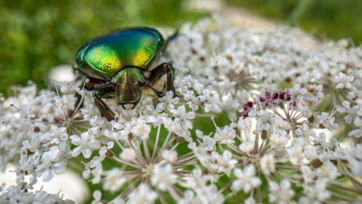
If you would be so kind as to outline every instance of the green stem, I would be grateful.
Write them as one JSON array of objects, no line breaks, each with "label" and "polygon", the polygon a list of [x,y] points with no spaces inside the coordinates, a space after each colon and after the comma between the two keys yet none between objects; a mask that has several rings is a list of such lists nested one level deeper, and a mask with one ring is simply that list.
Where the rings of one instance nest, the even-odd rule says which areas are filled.
[{"label": "green stem", "polygon": [[339,189],[348,191],[353,192],[358,194],[362,194],[362,191],[358,189],[353,188],[349,186],[345,186],[338,184],[333,183],[328,185],[330,188],[337,188]]},{"label": "green stem", "polygon": [[71,158],[73,159],[68,160],[68,163],[67,164],[69,169],[70,169],[76,173],[80,175],[82,175],[83,169],[84,171],[84,166],[80,161],[80,160],[76,158]]},{"label": "green stem", "polygon": [[313,2],[313,0],[299,0],[299,2],[293,10],[288,18],[288,24],[291,26],[295,26],[308,11],[311,6]]},{"label": "green stem", "polygon": [[340,194],[336,192],[330,191],[331,194],[336,197],[345,201],[347,201],[352,202],[353,200],[354,199],[345,195]]}]

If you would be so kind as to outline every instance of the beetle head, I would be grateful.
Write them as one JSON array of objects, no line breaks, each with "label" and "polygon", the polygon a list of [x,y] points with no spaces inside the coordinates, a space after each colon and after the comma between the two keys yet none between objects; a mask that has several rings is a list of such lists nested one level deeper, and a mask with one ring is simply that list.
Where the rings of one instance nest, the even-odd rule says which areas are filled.
[{"label": "beetle head", "polygon": [[139,69],[137,68],[125,68],[118,72],[112,80],[114,80],[116,84],[116,92],[115,92],[117,103],[123,107],[125,109],[126,109],[125,105],[129,104],[133,104],[132,110],[136,105],[140,101],[142,94],[141,88],[139,84],[142,79],[142,75]]}]

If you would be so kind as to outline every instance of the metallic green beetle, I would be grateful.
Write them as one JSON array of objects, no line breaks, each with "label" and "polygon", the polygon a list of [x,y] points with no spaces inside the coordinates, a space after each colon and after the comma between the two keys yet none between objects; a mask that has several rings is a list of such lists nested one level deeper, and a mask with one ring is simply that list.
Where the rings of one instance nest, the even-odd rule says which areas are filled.
[{"label": "metallic green beetle", "polygon": [[173,87],[174,71],[170,63],[163,63],[157,66],[153,64],[162,55],[167,46],[168,42],[178,34],[174,34],[165,41],[160,33],[155,29],[144,27],[132,28],[123,30],[93,39],[84,44],[78,51],[76,55],[77,70],[88,78],[84,83],[84,88],[94,93],[94,101],[101,114],[109,120],[114,120],[114,114],[101,98],[115,98],[118,104],[125,108],[125,104],[133,104],[133,109],[141,99],[142,94],[141,87],[149,87],[158,97],[165,96],[163,92],[152,87],[165,73],[167,77],[166,84],[166,91],[171,90],[175,92]]}]

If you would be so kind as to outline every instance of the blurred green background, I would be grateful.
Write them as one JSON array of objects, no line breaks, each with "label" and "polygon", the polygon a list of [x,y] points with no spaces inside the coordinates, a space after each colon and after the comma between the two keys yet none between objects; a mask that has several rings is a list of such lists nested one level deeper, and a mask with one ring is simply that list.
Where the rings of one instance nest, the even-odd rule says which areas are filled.
[{"label": "blurred green background", "polygon": [[348,38],[357,46],[362,42],[362,0],[250,0],[226,0],[226,2],[238,7],[243,7],[256,14],[293,26],[297,26],[324,40],[327,38],[335,39]]},{"label": "blurred green background", "polygon": [[221,10],[225,7],[237,7],[278,22],[300,27],[323,39],[331,38],[333,39],[348,38],[358,45],[362,40],[362,0],[356,0],[273,0],[151,0],[81,0],[73,1],[69,0],[55,1],[14,0],[8,1],[0,0],[0,91],[6,95],[10,92],[10,85],[25,85],[29,79],[34,81],[42,88],[47,86],[45,82],[49,69],[60,64],[73,64],[75,52],[82,44],[93,37],[104,34],[121,27],[142,25],[155,26],[166,26],[175,28],[180,27],[183,22],[189,21],[193,22],[201,17],[210,14],[210,10],[195,9],[192,4],[203,4],[208,5],[212,2],[220,6],[213,10]]}]

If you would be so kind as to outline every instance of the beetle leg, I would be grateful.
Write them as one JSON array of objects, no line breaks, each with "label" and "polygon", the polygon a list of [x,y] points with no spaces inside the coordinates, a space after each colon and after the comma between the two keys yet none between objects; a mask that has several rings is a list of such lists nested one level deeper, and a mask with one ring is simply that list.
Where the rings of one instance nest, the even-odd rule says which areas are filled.
[{"label": "beetle leg", "polygon": [[[80,107],[82,107],[84,99],[84,97],[77,92],[75,94],[76,100],[74,108],[74,110],[73,110],[69,113],[69,117],[71,117],[71,118],[79,111]],[[79,86],[80,89],[83,89],[84,87],[85,81],[82,81]]]},{"label": "beetle leg", "polygon": [[154,84],[155,83],[165,74],[167,74],[166,88],[166,92],[170,90],[174,92],[174,96],[176,96],[176,94],[175,89],[173,84],[174,78],[174,69],[171,65],[171,63],[163,63],[161,64],[151,71],[150,84]]},{"label": "beetle leg", "polygon": [[95,83],[86,82],[84,87],[89,91],[96,90],[109,89],[113,89],[115,88],[115,84],[112,82],[108,82],[95,84]]},{"label": "beetle leg", "polygon": [[97,94],[94,94],[94,102],[96,106],[100,112],[102,117],[104,117],[109,121],[114,120],[115,118],[115,116],[113,112],[105,103],[101,98],[101,96]]},{"label": "beetle leg", "polygon": [[108,120],[114,120],[115,117],[113,112],[104,102],[101,98],[103,96],[108,94],[114,92],[114,84],[109,82],[104,82],[97,79],[90,78],[83,82],[82,83],[82,89],[84,88],[89,91],[94,91],[93,94],[94,102],[96,106],[101,114],[103,116]]}]

